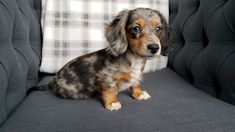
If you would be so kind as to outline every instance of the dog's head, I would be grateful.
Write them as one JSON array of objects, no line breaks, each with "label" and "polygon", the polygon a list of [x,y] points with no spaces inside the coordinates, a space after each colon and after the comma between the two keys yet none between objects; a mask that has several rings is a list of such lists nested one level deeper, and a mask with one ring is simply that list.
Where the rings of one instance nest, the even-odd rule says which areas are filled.
[{"label": "dog's head", "polygon": [[162,14],[161,15],[158,11],[147,8],[136,8],[138,9],[130,10],[124,10],[120,12],[119,13],[111,23],[106,26],[105,36],[110,45],[109,44],[109,49],[110,53],[114,56],[117,56],[121,54],[126,52],[127,48],[128,49],[134,54],[143,57],[152,57],[162,54],[160,53],[164,54],[162,48],[161,42],[165,39],[166,39],[167,33],[167,29],[168,29],[166,21]]}]

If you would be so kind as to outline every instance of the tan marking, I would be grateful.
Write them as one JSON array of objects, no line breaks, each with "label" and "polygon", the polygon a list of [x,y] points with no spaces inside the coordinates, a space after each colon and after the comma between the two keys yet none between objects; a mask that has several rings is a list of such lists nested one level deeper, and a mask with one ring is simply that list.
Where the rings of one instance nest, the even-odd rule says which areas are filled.
[{"label": "tan marking", "polygon": [[140,19],[135,20],[134,23],[139,25],[143,28],[145,25],[145,20],[140,18]]},{"label": "tan marking", "polygon": [[131,87],[132,96],[134,99],[138,99],[139,97],[140,96],[144,93],[142,91],[139,83],[137,83],[132,86]]},{"label": "tan marking", "polygon": [[150,20],[152,21],[150,22],[153,27],[154,25],[154,27],[160,24],[160,19],[152,19],[154,20]]},{"label": "tan marking", "polygon": [[130,47],[134,53],[142,54],[146,54],[145,53],[147,49],[146,50],[148,39],[146,36],[147,35],[141,35],[141,37],[133,39],[134,38],[129,38],[128,36],[127,40],[128,38],[128,42],[130,46]]},{"label": "tan marking", "polygon": [[102,99],[105,107],[107,110],[109,106],[113,104],[111,103],[119,102],[117,97],[118,95],[118,91],[116,90],[103,90],[101,91],[102,97]]},{"label": "tan marking", "polygon": [[124,72],[116,72],[118,73],[114,73],[113,78],[114,80],[119,81],[124,81],[129,82],[127,81],[131,80],[131,78],[130,73]]}]

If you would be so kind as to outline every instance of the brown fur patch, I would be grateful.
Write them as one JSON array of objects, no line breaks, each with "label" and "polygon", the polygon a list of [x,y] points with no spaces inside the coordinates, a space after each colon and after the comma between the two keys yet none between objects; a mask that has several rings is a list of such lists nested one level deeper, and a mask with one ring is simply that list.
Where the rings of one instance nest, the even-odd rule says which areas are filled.
[{"label": "brown fur patch", "polygon": [[142,91],[139,83],[134,84],[131,88],[132,96],[134,99],[138,99],[139,96],[143,94],[143,92]]},{"label": "brown fur patch", "polygon": [[139,36],[141,37],[135,39],[131,38],[128,37],[127,40],[128,38],[128,42],[130,46],[130,47],[134,53],[138,53],[139,54],[144,53],[146,49],[146,45],[145,46],[143,45],[148,43],[145,42],[148,42],[147,37],[146,37],[143,35]]},{"label": "brown fur patch", "polygon": [[150,20],[152,21],[150,22],[152,26],[156,26],[160,24],[160,22],[161,24],[160,19],[152,19],[154,20]]},{"label": "brown fur patch", "polygon": [[140,19],[135,20],[134,23],[140,25],[138,26],[144,27],[145,25],[145,20],[140,18]]},{"label": "brown fur patch", "polygon": [[107,108],[107,106],[113,103],[118,101],[117,95],[118,97],[118,91],[116,90],[103,90],[102,92],[101,90],[102,98],[103,102],[105,107]]},{"label": "brown fur patch", "polygon": [[113,79],[117,81],[124,81],[129,82],[127,81],[131,80],[131,78],[130,73],[124,72],[118,72],[113,74]]}]

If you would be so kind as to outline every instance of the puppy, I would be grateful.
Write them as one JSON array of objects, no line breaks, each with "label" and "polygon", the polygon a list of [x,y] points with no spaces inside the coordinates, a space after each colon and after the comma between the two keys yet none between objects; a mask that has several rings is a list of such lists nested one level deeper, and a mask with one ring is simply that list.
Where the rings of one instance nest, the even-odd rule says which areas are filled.
[{"label": "puppy", "polygon": [[133,99],[144,100],[151,98],[149,94],[141,89],[140,82],[142,78],[146,60],[153,58],[160,55],[162,50],[162,46],[161,43],[166,35],[167,27],[166,21],[162,15],[158,11],[146,8],[138,8],[133,10],[124,10],[119,13],[110,24],[106,24],[105,35],[109,46],[104,49],[76,58],[68,63],[60,70],[56,74],[51,82],[45,86],[36,87],[30,90],[44,90],[51,89],[59,96],[63,98],[76,100],[90,98],[96,93],[100,93],[105,108],[111,111],[121,109],[121,104],[118,98],[118,93],[130,87]]}]

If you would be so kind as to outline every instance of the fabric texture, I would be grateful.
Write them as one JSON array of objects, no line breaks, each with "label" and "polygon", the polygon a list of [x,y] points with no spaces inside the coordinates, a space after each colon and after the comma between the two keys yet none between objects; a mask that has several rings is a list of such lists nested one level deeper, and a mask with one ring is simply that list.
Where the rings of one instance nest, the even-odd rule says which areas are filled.
[{"label": "fabric texture", "polygon": [[[118,111],[109,112],[103,106],[99,97],[79,101],[60,99],[50,92],[46,92],[38,91],[31,93],[4,125],[0,129],[1,132],[76,132],[93,132],[91,131],[100,132],[149,132],[223,132],[234,132],[235,128],[235,107],[211,96],[197,89],[189,83],[185,81],[169,68],[157,72],[145,74],[142,85],[144,90],[148,91],[151,96],[150,100],[138,101],[130,97],[129,91],[124,91],[118,96],[121,102],[123,107]],[[47,81],[52,78],[47,78],[43,82]]]},{"label": "fabric texture", "polygon": [[39,20],[40,15],[37,11],[40,7],[40,1],[28,0],[19,1],[11,0],[0,0],[0,63],[0,126],[11,114],[19,104],[24,99],[26,95],[25,91],[38,83],[38,73],[41,56],[41,36]]},{"label": "fabric texture", "polygon": [[[104,29],[105,23],[109,23],[117,14],[120,11],[124,9],[133,9],[139,7],[146,7],[159,10],[168,20],[169,13],[169,9],[168,0],[102,0],[42,0],[42,15],[43,41],[43,53],[41,66],[40,71],[48,73],[54,73],[60,69],[64,64],[73,59],[79,56],[101,49],[106,47],[107,43],[104,36]],[[148,70],[159,69],[166,66],[168,58],[164,57],[154,59],[149,65]]]},{"label": "fabric texture", "polygon": [[169,55],[169,66],[176,71],[179,75],[193,84],[200,89],[211,95],[235,105],[235,27],[235,14],[235,10],[231,10],[235,8],[235,0],[210,0],[178,1],[172,0],[170,6],[171,4],[171,12],[172,16],[171,25],[172,28],[171,35],[173,43]]}]

